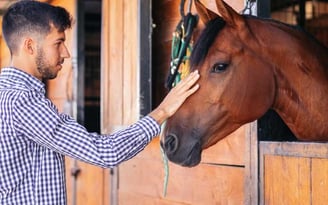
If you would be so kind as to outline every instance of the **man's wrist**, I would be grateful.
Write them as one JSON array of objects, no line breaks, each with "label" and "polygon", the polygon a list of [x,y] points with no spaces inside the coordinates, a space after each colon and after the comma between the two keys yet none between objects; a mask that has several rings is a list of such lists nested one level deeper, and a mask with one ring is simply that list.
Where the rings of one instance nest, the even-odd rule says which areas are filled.
[{"label": "man's wrist", "polygon": [[150,118],[151,116],[160,126],[168,117],[168,116],[164,110],[159,108],[154,109],[151,113],[149,113]]}]

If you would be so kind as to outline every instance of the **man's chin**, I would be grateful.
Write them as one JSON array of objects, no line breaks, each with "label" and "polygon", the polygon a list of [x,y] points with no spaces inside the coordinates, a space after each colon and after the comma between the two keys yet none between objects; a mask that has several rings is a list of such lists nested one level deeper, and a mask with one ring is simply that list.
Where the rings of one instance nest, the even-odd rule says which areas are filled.
[{"label": "man's chin", "polygon": [[45,75],[43,76],[43,80],[52,80],[56,78],[58,73],[54,74],[49,75],[51,74]]}]

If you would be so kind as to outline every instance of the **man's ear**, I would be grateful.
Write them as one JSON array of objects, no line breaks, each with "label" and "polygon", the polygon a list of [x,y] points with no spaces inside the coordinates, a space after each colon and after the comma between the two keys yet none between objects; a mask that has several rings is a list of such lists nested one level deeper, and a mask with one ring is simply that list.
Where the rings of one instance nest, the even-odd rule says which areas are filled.
[{"label": "man's ear", "polygon": [[36,50],[36,48],[35,41],[31,38],[25,38],[24,41],[24,43],[23,47],[25,52],[32,55]]}]

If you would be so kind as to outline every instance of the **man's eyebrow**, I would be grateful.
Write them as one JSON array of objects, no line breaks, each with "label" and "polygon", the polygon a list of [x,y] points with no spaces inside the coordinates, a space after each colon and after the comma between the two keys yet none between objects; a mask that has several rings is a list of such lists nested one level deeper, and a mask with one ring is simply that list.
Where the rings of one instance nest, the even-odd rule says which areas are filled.
[{"label": "man's eyebrow", "polygon": [[64,38],[59,38],[55,40],[58,41],[64,42],[66,39]]}]

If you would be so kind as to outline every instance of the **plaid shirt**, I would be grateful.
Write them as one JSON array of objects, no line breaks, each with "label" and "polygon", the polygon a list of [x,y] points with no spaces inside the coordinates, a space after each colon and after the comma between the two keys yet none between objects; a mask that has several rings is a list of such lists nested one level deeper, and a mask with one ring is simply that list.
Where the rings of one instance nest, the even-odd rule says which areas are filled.
[{"label": "plaid shirt", "polygon": [[159,125],[150,117],[145,117],[126,129],[110,135],[101,135],[89,132],[68,115],[59,113],[51,101],[45,97],[45,87],[42,82],[28,74],[14,68],[3,68],[0,77],[0,204],[11,205],[66,205],[66,197],[64,155],[105,168],[116,166],[121,162],[130,159],[142,150],[160,131]]}]

